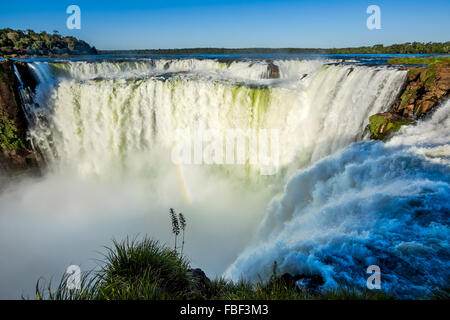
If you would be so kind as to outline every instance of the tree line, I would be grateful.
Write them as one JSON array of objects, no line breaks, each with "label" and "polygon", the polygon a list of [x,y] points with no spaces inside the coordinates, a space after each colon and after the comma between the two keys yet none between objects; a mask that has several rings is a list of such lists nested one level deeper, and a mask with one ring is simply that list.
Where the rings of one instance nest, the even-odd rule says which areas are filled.
[{"label": "tree line", "polygon": [[0,29],[0,56],[6,57],[11,56],[33,55],[40,56],[60,56],[96,54],[97,50],[84,41],[76,39],[75,37],[67,36],[63,37],[55,30],[52,35],[44,31],[39,33],[36,32],[30,29],[25,31],[7,28],[5,29]]},{"label": "tree line", "polygon": [[327,54],[429,54],[433,53],[442,54],[450,54],[450,42],[410,42],[386,46],[379,44],[372,46],[368,46],[345,48],[333,48],[329,49],[313,48],[195,48],[173,49],[117,50],[109,50],[97,51],[96,47],[91,47],[88,43],[70,36],[62,36],[56,30],[51,34],[44,31],[38,33],[30,29],[24,31],[7,28],[5,29],[0,29],[0,56],[6,57],[11,56],[22,56],[26,55],[37,56],[59,56],[105,54],[159,54],[190,55],[213,54],[221,55],[230,54],[306,54],[310,53]]}]

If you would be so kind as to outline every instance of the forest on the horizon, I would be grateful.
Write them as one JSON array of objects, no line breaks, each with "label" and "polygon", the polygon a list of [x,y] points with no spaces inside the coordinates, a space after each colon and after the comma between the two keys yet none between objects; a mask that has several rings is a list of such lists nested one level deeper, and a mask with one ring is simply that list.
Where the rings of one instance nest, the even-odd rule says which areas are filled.
[{"label": "forest on the horizon", "polygon": [[450,54],[450,41],[447,42],[431,42],[427,43],[415,42],[411,42],[386,46],[379,44],[372,46],[367,46],[347,48],[333,48],[329,49],[317,48],[195,48],[173,49],[154,49],[132,50],[100,50],[99,54],[123,54],[127,53],[138,54],[306,54],[310,53],[331,54],[419,54]]},{"label": "forest on the horizon", "polygon": [[379,44],[372,46],[367,46],[347,48],[333,48],[329,49],[317,48],[200,48],[166,49],[118,50],[98,50],[87,43],[72,36],[62,36],[56,30],[51,34],[44,31],[38,33],[30,29],[24,31],[7,28],[5,29],[0,29],[0,56],[4,57],[27,56],[64,56],[81,55],[104,54],[214,54],[305,54],[310,53],[333,54],[427,54],[450,54],[450,41],[444,42],[430,42],[426,43],[418,42],[411,42],[386,46]]},{"label": "forest on the horizon", "polygon": [[38,33],[30,29],[25,31],[6,28],[7,29],[0,29],[0,56],[6,57],[11,56],[61,56],[82,55],[97,54],[95,47],[92,47],[87,43],[74,37],[68,36],[61,36],[58,31],[55,30],[52,35],[44,31]]}]

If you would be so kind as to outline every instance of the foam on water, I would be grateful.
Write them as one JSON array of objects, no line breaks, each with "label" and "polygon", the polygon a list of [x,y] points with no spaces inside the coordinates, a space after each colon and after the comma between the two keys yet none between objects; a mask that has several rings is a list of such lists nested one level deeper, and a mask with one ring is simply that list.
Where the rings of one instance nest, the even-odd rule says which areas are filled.
[{"label": "foam on water", "polygon": [[450,102],[446,101],[431,118],[411,127],[403,128],[402,132],[386,144],[379,142],[360,142],[297,173],[289,181],[283,194],[272,201],[253,245],[245,250],[227,271],[226,276],[237,279],[242,275],[255,277],[259,274],[265,278],[270,274],[273,261],[277,261],[282,272],[309,274],[321,274],[326,280],[325,287],[335,287],[338,282],[344,282],[364,287],[367,279],[366,268],[374,264],[381,267],[382,288],[395,293],[401,297],[422,297],[448,285],[450,273],[448,267],[450,260],[449,244],[450,182]]}]

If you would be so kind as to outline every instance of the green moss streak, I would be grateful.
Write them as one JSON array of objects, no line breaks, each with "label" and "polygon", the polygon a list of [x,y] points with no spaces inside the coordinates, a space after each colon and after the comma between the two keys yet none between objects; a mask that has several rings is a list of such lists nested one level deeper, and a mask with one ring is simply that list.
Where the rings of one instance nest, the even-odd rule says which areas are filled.
[{"label": "green moss streak", "polygon": [[[379,140],[383,140],[391,136],[400,129],[404,125],[412,124],[412,120],[404,119],[397,121],[393,121],[391,122],[382,116],[378,115],[374,115],[369,118],[369,129],[371,133],[371,138]],[[380,131],[384,125],[383,133]]]}]

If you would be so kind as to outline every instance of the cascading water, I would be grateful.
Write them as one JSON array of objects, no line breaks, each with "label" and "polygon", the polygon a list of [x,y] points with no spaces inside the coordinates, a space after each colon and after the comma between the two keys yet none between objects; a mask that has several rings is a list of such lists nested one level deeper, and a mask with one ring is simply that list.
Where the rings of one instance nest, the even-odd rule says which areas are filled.
[{"label": "cascading water", "polygon": [[225,274],[237,280],[242,275],[249,277],[266,276],[271,273],[270,266],[275,259],[282,271],[309,275],[320,274],[326,279],[325,286],[334,287],[338,281],[365,286],[367,277],[366,268],[370,265],[380,265],[384,290],[393,292],[402,297],[422,297],[433,294],[433,291],[448,287],[450,276],[448,265],[450,261],[449,247],[450,179],[450,99],[431,118],[413,127],[405,128],[387,144],[379,142],[359,142],[299,172],[290,179],[283,194],[272,201],[253,245],[244,251]]},{"label": "cascading water", "polygon": [[[407,154],[426,148],[409,141],[407,147],[401,146],[413,133],[403,134],[386,145],[364,141],[362,135],[370,115],[389,109],[405,81],[406,72],[391,68],[340,64],[333,60],[276,60],[272,62],[279,68],[279,78],[267,79],[269,62],[261,60],[167,59],[127,59],[129,60],[34,62],[28,63],[39,83],[31,101],[24,105],[31,127],[29,134],[34,145],[46,159],[48,170],[44,179],[27,183],[1,196],[0,247],[8,252],[7,239],[13,238],[38,262],[27,279],[17,276],[17,265],[29,265],[26,254],[11,252],[10,262],[0,260],[0,282],[19,282],[21,288],[33,288],[35,279],[92,257],[92,252],[113,238],[145,232],[160,240],[170,242],[166,213],[170,206],[181,210],[190,220],[186,251],[193,264],[203,268],[212,276],[220,274],[231,264],[226,274],[231,277],[267,275],[265,267],[277,260],[282,271],[324,275],[329,287],[342,279],[361,285],[367,263],[378,263],[390,274],[384,279],[399,282],[404,289],[417,285],[401,270],[406,265],[424,274],[435,272],[445,259],[441,252],[446,245],[445,241],[438,244],[446,230],[438,215],[423,214],[430,200],[443,211],[449,208],[438,198],[448,191],[445,157],[439,157],[441,145],[425,157]],[[177,165],[172,162],[171,152],[179,130],[214,129],[226,136],[229,129],[251,130],[277,130],[279,145],[279,169],[275,176],[259,176],[260,165],[248,162],[243,165]],[[439,253],[423,270],[418,270],[419,262],[428,248]],[[414,227],[430,235],[420,245],[413,242]],[[392,260],[395,248],[415,261],[402,257]],[[23,218],[40,227],[23,227]],[[12,226],[22,226],[24,232],[14,233]],[[49,260],[55,261],[51,268],[46,267]],[[433,222],[440,228],[430,229]]]},{"label": "cascading water", "polygon": [[78,62],[49,64],[35,63],[31,66],[43,84],[54,83],[52,96],[48,97],[48,87],[38,92],[36,100],[40,107],[33,110],[33,118],[45,119],[45,123],[36,125],[31,132],[34,141],[52,165],[62,165],[84,174],[103,175],[103,171],[126,166],[126,170],[133,169],[125,164],[138,154],[170,149],[175,139],[175,132],[180,129],[213,128],[225,134],[227,129],[279,129],[280,151],[280,165],[284,168],[291,166],[295,169],[321,158],[359,139],[369,116],[386,108],[393,102],[404,80],[405,72],[390,69],[337,65],[327,65],[319,61],[279,61],[281,79],[261,79],[268,64],[257,62],[232,62],[227,64],[212,60],[189,60],[162,60],[94,63]]}]

